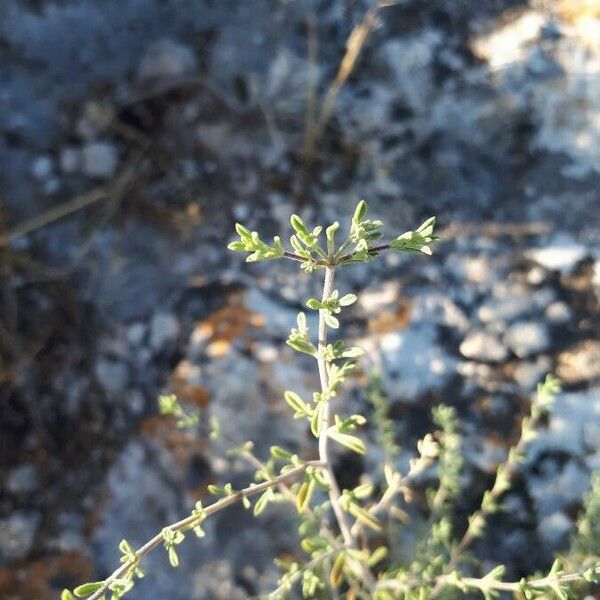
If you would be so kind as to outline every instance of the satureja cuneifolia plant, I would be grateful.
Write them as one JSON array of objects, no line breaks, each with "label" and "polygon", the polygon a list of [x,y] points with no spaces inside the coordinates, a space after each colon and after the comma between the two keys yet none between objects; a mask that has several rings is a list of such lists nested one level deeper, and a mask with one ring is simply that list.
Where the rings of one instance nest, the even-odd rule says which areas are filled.
[{"label": "satureja cuneifolia plant", "polygon": [[[501,564],[484,575],[472,572],[473,557],[468,552],[473,541],[483,535],[489,515],[501,509],[500,497],[508,490],[526,450],[559,388],[556,380],[550,376],[540,385],[529,416],[522,420],[521,437],[497,472],[493,486],[484,495],[479,509],[470,516],[465,533],[455,539],[452,509],[461,492],[460,476],[462,467],[461,440],[456,412],[452,407],[440,405],[432,412],[437,431],[426,435],[417,445],[417,457],[411,460],[407,474],[397,472],[395,459],[400,451],[395,441],[393,423],[389,420],[387,399],[375,375],[367,392],[384,457],[382,486],[367,480],[352,489],[340,489],[333,470],[331,443],[363,455],[368,450],[356,430],[367,423],[365,415],[344,413],[338,400],[341,383],[352,373],[363,351],[340,340],[330,343],[327,331],[339,328],[339,314],[358,299],[353,293],[343,293],[333,287],[336,270],[351,264],[369,262],[386,250],[431,254],[436,218],[427,219],[419,228],[402,234],[381,245],[382,221],[366,219],[367,205],[362,200],[354,211],[349,230],[341,243],[335,243],[341,225],[309,228],[298,215],[291,216],[290,250],[286,250],[279,236],[268,243],[242,225],[235,225],[239,239],[229,245],[230,250],[248,252],[247,263],[281,258],[297,261],[305,273],[323,272],[322,297],[307,300],[308,309],[318,312],[318,331],[310,332],[305,312],[300,312],[286,344],[316,360],[321,388],[306,399],[290,389],[283,394],[296,419],[306,420],[318,449],[318,460],[305,460],[290,450],[274,446],[265,462],[254,455],[252,442],[232,442],[232,452],[256,467],[255,482],[238,491],[229,483],[208,486],[211,493],[220,498],[207,506],[198,501],[190,515],[167,526],[136,550],[126,539],[120,543],[121,565],[106,579],[63,591],[62,600],[122,598],[134,585],[137,578],[143,577],[141,558],[163,545],[174,568],[179,564],[177,548],[188,532],[204,537],[203,523],[211,515],[240,501],[258,517],[272,501],[290,502],[298,512],[300,542],[305,560],[276,561],[283,573],[276,588],[266,597],[272,600],[286,599],[298,588],[306,598],[338,598],[386,600],[419,600],[457,597],[477,591],[487,600],[507,591],[519,598],[534,598],[550,592],[564,600],[573,585],[583,586],[595,580],[600,570],[599,545],[590,540],[600,503],[600,483],[596,477],[578,523],[579,534],[569,555],[554,563],[549,573],[509,583],[503,580],[505,569]],[[410,557],[402,556],[392,522],[409,518],[400,505],[412,502],[414,484],[430,477],[436,472],[437,487],[427,492],[428,515]],[[185,411],[174,395],[159,398],[160,412],[174,416],[179,427],[197,426],[198,416]],[[210,437],[221,436],[218,422],[212,419]],[[589,556],[581,557],[582,549],[591,549]],[[563,565],[573,570],[565,574]]]}]

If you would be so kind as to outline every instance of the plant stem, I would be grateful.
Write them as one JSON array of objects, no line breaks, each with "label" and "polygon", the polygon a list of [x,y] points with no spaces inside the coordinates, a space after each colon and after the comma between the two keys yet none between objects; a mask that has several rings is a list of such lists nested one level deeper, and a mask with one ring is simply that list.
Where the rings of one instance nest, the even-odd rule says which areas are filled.
[{"label": "plant stem", "polygon": [[[290,480],[303,473],[308,466],[325,466],[319,461],[308,461],[274,478],[259,484],[254,484],[223,498],[204,508],[203,516],[207,517],[240,501],[244,498],[253,496],[273,487]],[[105,579],[102,587],[92,594],[85,600],[97,600],[101,599],[111,583],[126,576],[138,563],[126,562]],[[163,540],[162,530],[136,551],[135,555],[138,561],[144,556],[162,544]],[[185,531],[191,529],[198,523],[199,519],[197,515],[191,515],[183,519],[169,525],[168,528],[173,531]]]},{"label": "plant stem", "polygon": [[[331,465],[329,454],[329,440],[328,429],[331,424],[330,400],[324,400],[322,408],[322,421],[319,439],[319,459],[324,465],[323,469],[329,485],[329,498],[339,527],[346,546],[350,548],[356,548],[357,544],[351,532],[347,517],[340,503],[340,490]],[[325,311],[320,309],[319,314],[318,343],[318,368],[322,393],[327,393],[329,387],[328,383],[327,366],[325,358],[325,348],[327,344],[327,326],[325,322]],[[333,282],[335,271],[335,266],[326,266],[322,299],[323,303],[331,296],[333,289]]]}]

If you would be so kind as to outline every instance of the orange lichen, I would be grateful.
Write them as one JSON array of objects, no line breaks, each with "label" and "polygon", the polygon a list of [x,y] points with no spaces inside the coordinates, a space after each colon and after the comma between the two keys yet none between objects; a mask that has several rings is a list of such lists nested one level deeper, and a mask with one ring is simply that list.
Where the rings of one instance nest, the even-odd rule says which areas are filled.
[{"label": "orange lichen", "polygon": [[400,330],[405,328],[408,324],[410,319],[411,307],[408,300],[400,300],[397,306],[388,310],[383,310],[375,317],[369,320],[368,327],[370,333],[382,334]]}]

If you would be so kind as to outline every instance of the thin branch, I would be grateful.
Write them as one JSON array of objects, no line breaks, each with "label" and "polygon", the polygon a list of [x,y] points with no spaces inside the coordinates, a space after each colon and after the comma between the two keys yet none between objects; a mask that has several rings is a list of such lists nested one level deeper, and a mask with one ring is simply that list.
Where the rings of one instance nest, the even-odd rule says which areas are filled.
[{"label": "thin branch", "polygon": [[[458,580],[452,579],[447,575],[441,575],[436,578],[436,586],[441,585],[442,589],[447,585],[455,586],[457,582],[463,584],[468,588],[483,590],[493,590],[511,592],[517,592],[525,588],[534,588],[539,590],[543,590],[562,585],[586,580],[583,573],[576,572],[553,576],[549,575],[545,577],[534,579],[524,579],[518,582],[508,582],[491,579],[468,577],[459,576]],[[405,581],[389,579],[387,580],[381,580],[377,583],[377,587],[385,589],[390,589],[402,591],[406,590],[408,585],[413,585]],[[600,565],[593,569],[593,574],[600,575]]]},{"label": "thin branch", "polygon": [[[273,478],[259,484],[254,484],[223,498],[204,508],[202,515],[202,519],[212,515],[246,498],[253,496],[296,477],[304,472],[308,466],[317,466],[322,467],[323,463],[319,461],[309,461]],[[160,545],[163,541],[162,530],[136,551],[136,562],[126,562],[105,579],[102,587],[85,600],[99,600],[114,581],[124,577],[137,566],[139,560]],[[199,515],[191,515],[167,526],[169,530],[176,531],[187,531],[199,523]]]}]

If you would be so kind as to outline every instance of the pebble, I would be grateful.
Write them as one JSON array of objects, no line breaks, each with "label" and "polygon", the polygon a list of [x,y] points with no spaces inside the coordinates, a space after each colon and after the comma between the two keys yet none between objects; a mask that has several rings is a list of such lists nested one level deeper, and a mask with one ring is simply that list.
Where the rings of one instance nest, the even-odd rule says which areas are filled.
[{"label": "pebble", "polygon": [[54,162],[51,157],[46,155],[42,155],[34,159],[31,166],[31,173],[32,177],[39,181],[47,180],[52,174],[54,170]]},{"label": "pebble", "polygon": [[123,363],[104,359],[100,359],[96,364],[94,373],[97,380],[101,387],[109,394],[113,395],[124,391],[128,382],[128,373],[127,368]]},{"label": "pebble", "polygon": [[66,147],[61,150],[59,161],[61,171],[66,175],[70,175],[78,171],[81,165],[81,161],[82,157],[79,149],[72,147]]},{"label": "pebble", "polygon": [[487,362],[502,362],[507,358],[508,354],[507,350],[496,336],[481,330],[475,331],[468,334],[461,344],[459,349],[462,355],[469,359]]},{"label": "pebble", "polygon": [[563,324],[571,320],[573,314],[566,302],[558,301],[554,302],[547,307],[545,313],[547,320],[555,324]]},{"label": "pebble", "polygon": [[195,72],[197,69],[197,60],[192,50],[187,46],[170,39],[162,39],[151,44],[146,51],[140,63],[137,74],[139,82],[154,82],[178,77]]},{"label": "pebble", "polygon": [[15,512],[5,519],[0,520],[0,555],[7,560],[15,561],[26,557],[32,548],[37,530],[41,520],[41,514],[31,511],[19,511]]},{"label": "pebble", "polygon": [[571,520],[562,512],[556,512],[541,519],[537,527],[538,533],[542,540],[552,548],[556,548],[562,544],[566,539],[573,527]]},{"label": "pebble", "polygon": [[115,173],[117,169],[119,160],[117,147],[108,142],[92,142],[85,145],[82,152],[82,169],[84,174],[89,177],[97,179],[110,179]]},{"label": "pebble", "polygon": [[550,343],[550,338],[547,327],[544,323],[540,323],[533,321],[521,321],[515,323],[508,328],[504,335],[504,342],[518,357],[523,358],[540,353],[547,349]]},{"label": "pebble", "polygon": [[169,345],[176,341],[180,330],[180,325],[178,320],[173,314],[161,312],[154,315],[150,325],[150,346],[154,351],[159,352]]},{"label": "pebble", "polygon": [[146,334],[146,328],[145,324],[141,323],[134,323],[127,328],[126,335],[128,343],[132,346],[139,346],[143,341]]},{"label": "pebble", "polygon": [[9,491],[16,494],[24,494],[33,492],[38,488],[39,484],[38,475],[36,469],[33,465],[22,465],[10,471],[7,477],[6,484]]}]

